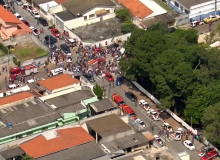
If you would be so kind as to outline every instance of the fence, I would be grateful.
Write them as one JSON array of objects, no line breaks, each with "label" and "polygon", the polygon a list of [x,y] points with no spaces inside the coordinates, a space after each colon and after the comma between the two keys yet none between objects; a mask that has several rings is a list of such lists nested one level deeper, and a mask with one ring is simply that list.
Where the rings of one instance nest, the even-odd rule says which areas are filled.
[{"label": "fence", "polygon": [[32,36],[31,35],[32,39],[39,47],[44,49],[44,50],[49,52],[49,48],[44,45],[42,41],[40,41],[40,39],[33,35]]},{"label": "fence", "polygon": [[176,26],[178,26],[186,24],[190,22],[189,17],[189,15],[188,14],[182,15],[174,19],[176,19]]},{"label": "fence", "polygon": [[9,64],[13,63],[13,56],[15,55],[12,54],[11,54],[4,56],[0,57],[0,65],[3,64],[10,62],[9,63]]}]

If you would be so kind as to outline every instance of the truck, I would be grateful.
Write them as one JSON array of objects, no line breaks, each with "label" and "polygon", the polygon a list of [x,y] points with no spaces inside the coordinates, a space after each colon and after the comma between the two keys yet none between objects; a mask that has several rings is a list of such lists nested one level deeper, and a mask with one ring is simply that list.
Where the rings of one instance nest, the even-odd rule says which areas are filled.
[{"label": "truck", "polygon": [[119,106],[122,110],[123,113],[127,114],[133,119],[137,119],[137,117],[134,111],[131,107],[126,104]]},{"label": "truck", "polygon": [[38,73],[37,66],[32,64],[30,64],[20,67],[16,67],[10,68],[9,72],[10,76],[9,77],[9,81],[14,81],[17,77],[22,76],[26,76],[33,75],[37,73]]},{"label": "truck", "polygon": [[125,103],[123,99],[119,94],[116,93],[111,96],[112,97],[112,101],[113,101],[119,106],[126,104]]},{"label": "truck", "polygon": [[212,151],[208,152],[202,157],[201,158],[200,160],[212,160],[218,156],[218,154],[216,150],[214,148]]}]

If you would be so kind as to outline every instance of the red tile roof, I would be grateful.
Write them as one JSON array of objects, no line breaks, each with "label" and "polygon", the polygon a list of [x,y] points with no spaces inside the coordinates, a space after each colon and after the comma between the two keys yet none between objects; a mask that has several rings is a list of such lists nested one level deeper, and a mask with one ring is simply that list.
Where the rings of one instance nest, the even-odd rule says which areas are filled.
[{"label": "red tile roof", "polygon": [[56,3],[61,4],[62,4],[68,0],[55,0]]},{"label": "red tile roof", "polygon": [[35,96],[29,92],[23,92],[21,93],[16,94],[9,96],[5,97],[0,99],[0,106],[14,102],[28,98],[33,97]]},{"label": "red tile roof", "polygon": [[38,82],[38,84],[51,91],[53,91],[53,90],[65,87],[72,85],[76,83],[80,83],[80,81],[74,78],[72,78],[72,76],[67,74],[63,74],[58,76],[57,76],[44,80]]},{"label": "red tile roof", "polygon": [[8,11],[2,6],[0,4],[0,17],[4,22],[9,23],[15,23],[19,24],[22,23],[15,15]]},{"label": "red tile roof", "polygon": [[127,8],[128,8],[133,16],[137,16],[138,18],[142,19],[148,16],[154,12],[150,9],[148,7],[138,0],[118,0],[118,3],[122,4]]},{"label": "red tile roof", "polygon": [[42,157],[43,156],[57,152],[62,150],[67,149],[71,147],[83,144],[94,140],[95,139],[81,127],[77,127],[73,128],[57,130],[57,137],[52,139],[47,140],[43,135],[41,135],[22,144],[20,146],[25,153],[34,158]]}]

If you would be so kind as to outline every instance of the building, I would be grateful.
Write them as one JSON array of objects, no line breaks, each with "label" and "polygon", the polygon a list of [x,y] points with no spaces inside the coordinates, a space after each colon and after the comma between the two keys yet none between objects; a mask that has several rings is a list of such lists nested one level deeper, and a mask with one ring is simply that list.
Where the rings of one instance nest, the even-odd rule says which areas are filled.
[{"label": "building", "polygon": [[99,158],[106,155],[104,151],[101,150],[95,142],[93,137],[86,132],[83,128],[79,127],[73,127],[75,128],[70,128],[51,131],[42,134],[21,144],[20,146],[21,148],[25,153],[38,160],[52,160],[50,159],[59,160],[64,160],[62,159],[71,160],[75,159],[78,160],[90,160],[94,159]]},{"label": "building", "polygon": [[88,105],[90,112],[90,114],[88,115],[92,116],[104,113],[110,111],[114,110],[114,109],[118,108],[117,106],[113,105],[113,103],[108,99],[102,99],[104,100],[95,101],[97,102],[89,103]]},{"label": "building", "polygon": [[67,10],[55,14],[55,25],[61,29],[62,30],[66,29],[64,28],[72,29],[89,24],[98,22],[116,17],[114,12],[116,5],[110,0],[94,0],[90,1],[86,0],[68,0],[62,4],[65,8]]},{"label": "building", "polygon": [[54,93],[67,89],[73,88],[77,88],[77,87],[81,88],[80,85],[80,81],[74,78],[71,77],[73,76],[66,74],[62,74],[51,78],[45,79],[47,80],[38,81],[38,85],[46,90],[45,95]]},{"label": "building", "polygon": [[32,30],[22,22],[14,15],[10,12],[6,10],[3,6],[0,5],[0,35],[3,41],[4,40],[9,40],[9,39],[14,37],[23,36],[32,33]]},{"label": "building", "polygon": [[[190,21],[197,20],[202,20],[210,15],[215,15],[215,0],[195,0],[191,1],[187,0],[169,0],[168,3],[169,7],[170,6],[178,12],[183,14],[187,14],[189,15]],[[220,1],[217,1],[217,14],[220,14],[220,10],[219,12],[220,6]]]},{"label": "building", "polygon": [[19,147],[14,147],[16,148],[13,148],[6,150],[0,152],[0,160],[11,160],[16,159],[14,160],[19,159],[25,154],[23,150]]},{"label": "building", "polygon": [[81,100],[79,99],[84,99],[93,97],[90,91],[86,90],[84,91],[77,91],[72,93],[66,94],[63,93],[64,91],[58,94],[57,93],[44,97],[39,97],[45,100],[35,99],[33,95],[29,92],[25,92],[6,97],[0,99],[0,118],[1,116],[0,125],[0,144],[3,144],[21,138],[46,131],[78,121],[87,118],[87,108],[81,104]]}]

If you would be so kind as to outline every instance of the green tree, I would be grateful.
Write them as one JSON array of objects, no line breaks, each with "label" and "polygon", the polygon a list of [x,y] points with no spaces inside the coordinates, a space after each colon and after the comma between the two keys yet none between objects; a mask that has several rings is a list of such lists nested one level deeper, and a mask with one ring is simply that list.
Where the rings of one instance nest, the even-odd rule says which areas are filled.
[{"label": "green tree", "polygon": [[122,25],[122,32],[125,33],[129,33],[133,31],[137,28],[135,24],[131,21],[125,21]]},{"label": "green tree", "polygon": [[129,10],[124,8],[116,10],[116,17],[122,20],[123,22],[128,21],[132,21],[132,17],[133,17]]},{"label": "green tree", "polygon": [[197,44],[198,42],[198,34],[197,30],[193,29],[184,30],[182,29],[178,29],[172,34],[178,37],[180,38],[178,39],[184,39],[188,41],[188,43],[193,44]]},{"label": "green tree", "polygon": [[21,160],[35,160],[33,158],[26,154],[27,155],[23,156]]},{"label": "green tree", "polygon": [[203,124],[205,128],[203,134],[207,139],[216,145],[220,145],[220,115],[220,103],[217,103],[217,104],[210,106],[205,110],[202,120],[202,124]]},{"label": "green tree", "polygon": [[103,91],[101,87],[102,86],[100,86],[97,84],[95,84],[93,88],[93,92],[94,92],[98,99],[102,99],[103,97]]}]

